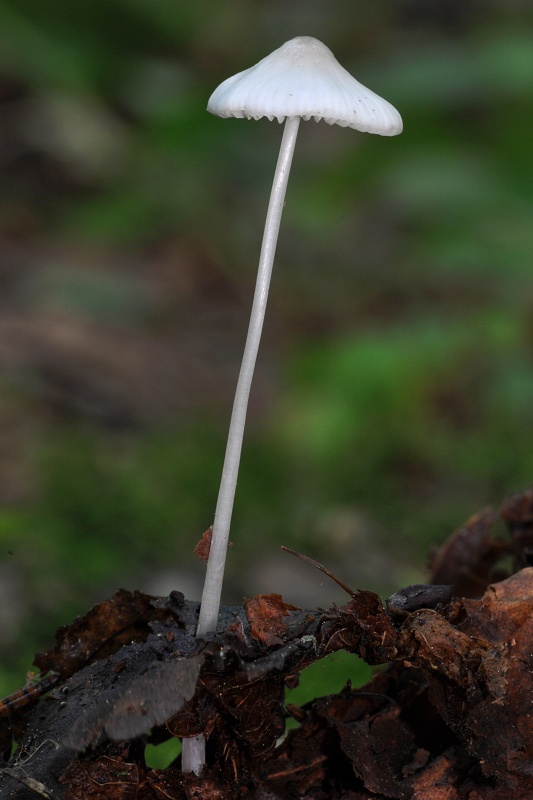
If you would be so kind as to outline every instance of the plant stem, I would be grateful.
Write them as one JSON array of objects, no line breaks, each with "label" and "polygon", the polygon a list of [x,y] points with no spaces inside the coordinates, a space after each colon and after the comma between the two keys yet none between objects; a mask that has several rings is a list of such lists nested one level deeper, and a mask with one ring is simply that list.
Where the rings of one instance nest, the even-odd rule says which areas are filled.
[{"label": "plant stem", "polygon": [[[264,320],[269,288],[287,185],[300,121],[298,116],[286,120],[272,187],[263,236],[255,291],[245,347],[235,395],[213,528],[211,544],[206,573],[196,634],[200,636],[216,631],[218,619],[226,555],[250,391]],[[200,775],[205,759],[205,738],[201,735],[184,739],[182,745],[182,770]]]},{"label": "plant stem", "polygon": [[268,208],[260,256],[257,279],[249,327],[234,401],[220,486],[214,521],[212,538],[203,591],[197,631],[197,636],[216,631],[218,618],[226,554],[244,432],[250,389],[260,341],[286,189],[297,136],[300,118],[294,117],[286,120]]}]

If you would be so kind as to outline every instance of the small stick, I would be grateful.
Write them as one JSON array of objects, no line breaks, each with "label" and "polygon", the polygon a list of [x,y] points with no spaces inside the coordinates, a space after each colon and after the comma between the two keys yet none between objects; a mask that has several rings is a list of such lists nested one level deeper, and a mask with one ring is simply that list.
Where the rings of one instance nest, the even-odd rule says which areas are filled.
[{"label": "small stick", "polygon": [[23,785],[28,789],[46,800],[59,800],[58,796],[45,786],[43,783],[20,772],[17,769],[9,767],[3,767],[0,771],[2,773]]},{"label": "small stick", "polygon": [[352,597],[355,597],[356,593],[351,589],[340,579],[324,566],[309,556],[300,553],[288,547],[282,545],[281,549],[297,557],[315,567],[325,574],[341,587],[344,591]]}]

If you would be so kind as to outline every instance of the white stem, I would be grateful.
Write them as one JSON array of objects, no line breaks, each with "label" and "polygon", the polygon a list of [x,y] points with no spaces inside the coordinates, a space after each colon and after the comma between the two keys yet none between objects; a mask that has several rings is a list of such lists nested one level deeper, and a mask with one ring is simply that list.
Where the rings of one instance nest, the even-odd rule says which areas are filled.
[{"label": "white stem", "polygon": [[235,395],[220,486],[214,521],[212,538],[203,591],[197,631],[197,636],[216,631],[218,618],[225,562],[245,424],[249,395],[263,324],[274,258],[288,179],[297,136],[300,118],[295,116],[286,120],[268,208],[260,256],[256,286],[247,337]]},{"label": "white stem", "polygon": [[[200,636],[216,631],[218,619],[224,570],[247,411],[250,391],[263,325],[273,264],[289,175],[300,121],[299,116],[286,120],[272,187],[263,236],[255,291],[245,347],[235,395],[215,516],[210,550],[202,596],[196,635]],[[205,760],[205,738],[201,736],[183,739],[182,746],[182,771],[200,774]]]},{"label": "white stem", "polygon": [[182,741],[182,772],[189,772],[200,776],[205,760],[205,737],[201,734],[195,737],[185,738]]}]

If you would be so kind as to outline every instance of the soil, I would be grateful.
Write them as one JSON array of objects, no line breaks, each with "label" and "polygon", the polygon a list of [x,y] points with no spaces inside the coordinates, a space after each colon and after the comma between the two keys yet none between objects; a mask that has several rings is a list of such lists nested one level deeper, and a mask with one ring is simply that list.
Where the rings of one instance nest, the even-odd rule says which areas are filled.
[{"label": "soil", "polygon": [[[39,796],[56,800],[174,800],[248,798],[267,800],[344,798],[348,800],[525,800],[533,797],[533,726],[531,712],[533,657],[533,489],[510,498],[496,514],[488,509],[473,517],[434,555],[429,585],[407,587],[384,602],[374,592],[348,590],[349,602],[329,609],[302,610],[284,602],[280,595],[257,595],[238,607],[223,608],[218,634],[206,639],[194,638],[198,607],[177,591],[163,598],[122,590],[57,632],[54,648],[34,658],[40,676],[0,704],[0,742],[5,761],[0,772],[0,800],[33,800]],[[381,665],[368,685],[354,689],[348,681],[340,693],[319,698],[301,707],[285,707],[284,690],[297,684],[299,673],[312,662],[340,649],[357,654],[371,665]],[[151,769],[144,761],[145,743],[201,734],[207,739],[207,763],[200,777],[181,772],[179,757],[165,769]],[[285,722],[290,715],[299,723],[284,738]],[[494,534],[503,521],[505,535]]]}]

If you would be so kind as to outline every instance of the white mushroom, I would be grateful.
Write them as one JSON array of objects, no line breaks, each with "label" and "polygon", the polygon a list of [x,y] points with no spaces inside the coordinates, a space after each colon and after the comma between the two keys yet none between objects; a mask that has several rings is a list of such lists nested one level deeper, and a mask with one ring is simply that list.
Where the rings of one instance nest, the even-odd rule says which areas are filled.
[{"label": "white mushroom", "polygon": [[313,37],[298,37],[286,43],[254,66],[224,81],[213,93],[208,103],[207,110],[221,117],[269,118],[286,121],[268,209],[259,263],[258,275],[248,334],[235,396],[221,483],[215,516],[211,546],[198,625],[198,636],[216,630],[226,552],[249,394],[262,328],[282,210],[300,119],[324,119],[327,123],[388,136],[399,134],[402,130],[402,118],[392,105],[359,83],[336,60],[329,48]]},{"label": "white mushroom", "polygon": [[[224,568],[249,395],[261,334],[285,194],[300,120],[324,120],[328,123],[386,136],[398,135],[402,130],[402,119],[394,107],[354,79],[337,61],[330,50],[318,40],[310,37],[298,37],[286,43],[254,66],[224,81],[213,93],[206,109],[217,116],[286,121],[268,208],[259,263],[258,274],[246,344],[235,396],[215,517],[197,630],[199,636],[216,630],[218,618]],[[203,736],[192,740],[184,740],[182,763],[184,771],[200,772],[203,761]]]},{"label": "white mushroom", "polygon": [[324,121],[328,123],[386,136],[398,135],[402,130],[402,120],[397,110],[389,103],[361,84],[344,69],[325,45],[313,37],[298,37],[291,40],[250,68],[227,79],[214,91],[209,100],[207,110],[217,116],[258,119],[264,117],[282,123],[286,118],[297,117],[306,120]]}]

